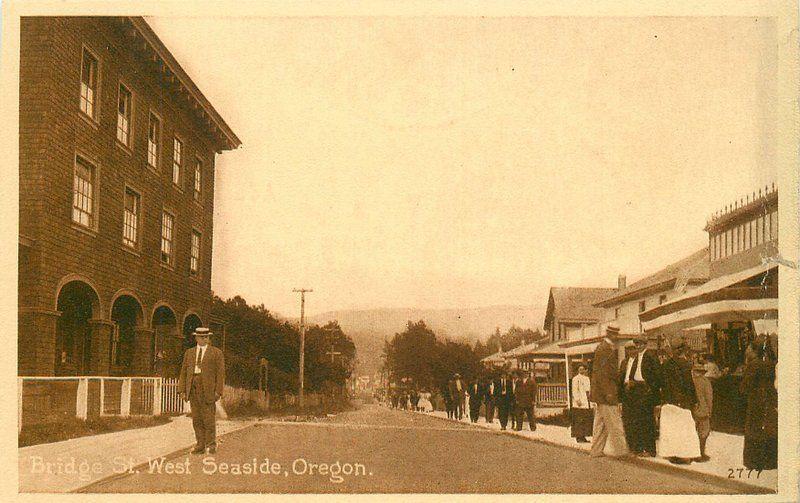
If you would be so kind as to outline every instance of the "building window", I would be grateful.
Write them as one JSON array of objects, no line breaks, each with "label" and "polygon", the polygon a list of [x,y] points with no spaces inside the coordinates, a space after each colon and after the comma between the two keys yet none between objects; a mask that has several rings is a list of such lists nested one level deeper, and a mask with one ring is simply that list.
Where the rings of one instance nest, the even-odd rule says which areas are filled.
[{"label": "building window", "polygon": [[140,210],[140,195],[131,189],[126,187],[125,191],[124,202],[123,243],[134,248],[138,245],[138,226]]},{"label": "building window", "polygon": [[74,222],[87,227],[93,228],[95,223],[94,215],[95,213],[94,209],[95,197],[94,191],[96,175],[96,168],[80,157],[76,157],[73,188],[73,205],[72,218]]},{"label": "building window", "polygon": [[195,163],[194,178],[194,198],[196,201],[200,201],[202,184],[202,161],[198,158]]},{"label": "building window", "polygon": [[619,318],[619,308],[615,308],[614,311],[614,318],[615,320]]},{"label": "building window", "polygon": [[639,302],[639,311],[640,313],[645,311],[646,309],[646,302],[647,301],[643,300]]},{"label": "building window", "polygon": [[119,88],[118,105],[117,130],[117,138],[124,146],[130,146],[130,131],[132,108],[131,110],[132,96],[129,90],[124,85],[120,84]]},{"label": "building window", "polygon": [[149,117],[148,140],[148,164],[153,167],[158,168],[159,154],[160,132],[161,127],[160,119],[151,112]]},{"label": "building window", "polygon": [[166,211],[162,215],[162,227],[161,250],[161,262],[168,265],[172,265],[174,260],[174,248],[173,244],[174,240],[174,216]]},{"label": "building window", "polygon": [[180,181],[183,153],[182,142],[175,136],[173,143],[173,152],[172,175],[172,180],[175,185],[179,185]]},{"label": "building window", "polygon": [[663,294],[659,296],[659,305],[661,305],[665,303],[667,299],[667,295],[665,294]]},{"label": "building window", "polygon": [[200,252],[201,234],[198,232],[193,230],[191,236],[191,245],[190,268],[190,275],[197,275],[199,271],[200,257]]},{"label": "building window", "polygon": [[80,110],[89,117],[95,119],[95,106],[97,90],[98,74],[98,60],[84,47],[82,56],[81,75],[80,106]]}]

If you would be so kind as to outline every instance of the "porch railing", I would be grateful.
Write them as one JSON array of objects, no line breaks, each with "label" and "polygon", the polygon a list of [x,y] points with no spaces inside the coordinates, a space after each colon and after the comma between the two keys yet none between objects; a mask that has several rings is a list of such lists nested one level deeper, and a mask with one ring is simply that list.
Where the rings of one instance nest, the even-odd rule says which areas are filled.
[{"label": "porch railing", "polygon": [[566,384],[556,383],[539,383],[537,387],[537,405],[548,407],[566,407],[568,403],[567,389]]}]

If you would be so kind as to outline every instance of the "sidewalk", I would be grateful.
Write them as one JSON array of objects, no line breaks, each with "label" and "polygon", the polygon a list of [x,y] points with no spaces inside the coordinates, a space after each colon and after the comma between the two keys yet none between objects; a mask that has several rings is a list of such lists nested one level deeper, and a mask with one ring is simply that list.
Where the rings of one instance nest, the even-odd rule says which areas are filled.
[{"label": "sidewalk", "polygon": [[[190,416],[179,416],[167,424],[146,428],[142,428],[76,438],[58,442],[18,448],[19,476],[19,492],[33,492],[56,493],[70,492],[148,461],[194,445],[195,439]],[[254,421],[217,420],[217,431],[218,436],[250,426]],[[223,438],[218,443],[225,443]]]},{"label": "sidewalk", "polygon": [[[729,478],[745,484],[777,491],[777,470],[763,471],[758,477],[754,470],[748,479],[748,470],[744,469],[740,476],[738,469],[743,467],[742,461],[743,437],[712,431],[707,441],[706,450],[711,460],[705,463],[692,463],[688,465],[672,465],[668,460],[661,458],[638,458],[645,462],[667,465],[683,470],[724,478]],[[592,443],[578,443],[571,437],[569,428],[555,425],[538,424],[535,432],[529,431],[527,423],[524,423],[525,429],[519,432],[507,430],[503,433],[546,442],[589,452]],[[482,417],[477,423],[472,423],[465,417],[461,422],[500,432],[500,427],[498,419],[488,425]],[[420,413],[448,420],[446,412],[442,411],[435,411],[431,413]]]}]

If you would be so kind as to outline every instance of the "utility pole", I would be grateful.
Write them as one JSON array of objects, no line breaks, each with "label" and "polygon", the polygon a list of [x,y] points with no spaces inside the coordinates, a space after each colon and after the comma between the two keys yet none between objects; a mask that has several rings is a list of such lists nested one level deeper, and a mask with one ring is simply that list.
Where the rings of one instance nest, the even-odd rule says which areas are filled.
[{"label": "utility pole", "polygon": [[299,366],[299,386],[298,403],[300,408],[304,408],[304,365],[305,325],[304,314],[305,292],[313,292],[313,289],[300,288],[300,289],[295,288],[292,292],[301,293],[301,305],[300,328],[300,343]]}]

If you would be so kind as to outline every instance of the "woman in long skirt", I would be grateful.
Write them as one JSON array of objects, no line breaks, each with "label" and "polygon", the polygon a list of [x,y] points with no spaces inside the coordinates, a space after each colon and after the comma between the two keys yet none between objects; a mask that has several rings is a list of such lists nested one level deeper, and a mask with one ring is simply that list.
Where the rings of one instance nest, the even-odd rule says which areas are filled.
[{"label": "woman in long skirt", "polygon": [[777,391],[775,385],[775,361],[769,346],[757,344],[755,357],[747,364],[741,386],[741,393],[746,396],[747,404],[745,426],[745,436],[743,454],[743,463],[746,468],[760,470],[769,470],[777,468]]}]

